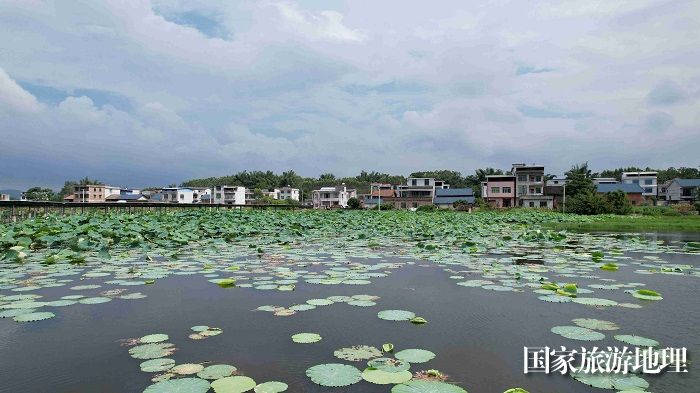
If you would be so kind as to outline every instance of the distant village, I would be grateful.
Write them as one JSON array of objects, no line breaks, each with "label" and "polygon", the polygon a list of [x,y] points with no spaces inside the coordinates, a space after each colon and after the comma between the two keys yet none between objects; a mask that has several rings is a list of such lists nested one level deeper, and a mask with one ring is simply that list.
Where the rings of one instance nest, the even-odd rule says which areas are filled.
[{"label": "distant village", "polygon": [[[509,173],[488,175],[481,184],[480,195],[478,199],[471,187],[453,188],[445,181],[430,177],[408,177],[405,184],[371,183],[369,193],[358,194],[356,189],[350,188],[343,183],[311,190],[311,195],[303,195],[303,191],[289,186],[262,190],[233,185],[218,185],[211,187],[172,187],[144,190],[99,184],[85,184],[75,185],[73,192],[63,198],[63,202],[86,203],[127,203],[150,202],[177,204],[211,204],[240,206],[262,204],[268,202],[297,204],[302,206],[325,209],[356,207],[369,208],[417,209],[426,205],[433,205],[444,209],[461,208],[470,210],[477,202],[487,204],[493,208],[508,208],[515,207],[560,210],[566,210],[566,188],[568,179],[545,175],[545,166],[527,164],[513,164]],[[598,195],[619,191],[623,192],[632,205],[652,204],[663,205],[694,202],[698,195],[700,179],[677,178],[658,184],[656,171],[622,172],[620,180],[616,178],[597,177],[592,179]],[[9,195],[0,194],[0,201],[10,200]],[[30,200],[25,193],[20,200]]]}]

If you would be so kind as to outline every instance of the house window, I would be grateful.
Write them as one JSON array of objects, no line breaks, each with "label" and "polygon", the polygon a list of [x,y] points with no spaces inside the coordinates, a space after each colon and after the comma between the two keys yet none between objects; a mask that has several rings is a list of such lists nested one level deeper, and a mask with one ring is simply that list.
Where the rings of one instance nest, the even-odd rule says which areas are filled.
[{"label": "house window", "polygon": [[529,207],[535,207],[535,205],[534,201],[530,201],[529,203]]},{"label": "house window", "polygon": [[417,202],[413,202],[412,205],[413,208],[417,208],[418,207],[418,203]]},{"label": "house window", "polygon": [[540,187],[536,187],[535,189],[535,193],[542,193],[542,188]]},{"label": "house window", "polygon": [[632,184],[639,184],[639,180],[638,179],[634,179],[633,181],[632,179]]},{"label": "house window", "polygon": [[644,182],[645,185],[651,185],[653,184],[653,180],[651,179],[645,179]]},{"label": "house window", "polygon": [[415,179],[412,180],[412,185],[415,186],[417,185],[417,180]]},{"label": "house window", "polygon": [[527,194],[527,187],[525,186],[519,186],[519,194],[522,195]]},{"label": "house window", "polygon": [[547,206],[547,202],[545,201],[540,201],[540,207],[542,208],[546,208]]},{"label": "house window", "polygon": [[184,194],[180,194],[180,199],[183,200],[184,200]]},{"label": "house window", "polygon": [[405,209],[406,207],[407,206],[405,202],[401,202],[401,203],[400,205],[402,209]]},{"label": "house window", "polygon": [[645,188],[644,191],[646,193],[652,193],[653,191],[653,189],[651,188]]},{"label": "house window", "polygon": [[519,182],[523,182],[527,181],[527,176],[525,175],[518,175],[518,180]]},{"label": "house window", "polygon": [[502,193],[510,193],[512,192],[511,187],[503,187],[502,189]]},{"label": "house window", "polygon": [[536,176],[536,181],[538,182],[542,181],[542,176]]},{"label": "house window", "polygon": [[425,179],[424,181],[424,185],[427,186],[429,186],[429,179]]},{"label": "house window", "polygon": [[216,193],[216,198],[219,199],[221,198],[221,193]]},{"label": "house window", "polygon": [[491,193],[500,193],[500,187],[491,187]]},{"label": "house window", "polygon": [[510,207],[511,203],[511,200],[509,199],[504,199],[502,205],[504,207]]}]

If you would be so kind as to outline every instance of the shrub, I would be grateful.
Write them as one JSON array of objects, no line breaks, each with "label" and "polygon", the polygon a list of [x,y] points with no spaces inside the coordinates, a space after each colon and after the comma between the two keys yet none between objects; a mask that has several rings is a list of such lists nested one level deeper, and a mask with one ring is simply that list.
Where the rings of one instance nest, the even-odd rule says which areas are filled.
[{"label": "shrub", "polygon": [[358,198],[352,197],[354,198],[349,198],[347,204],[349,208],[354,209],[359,209],[362,207]]},{"label": "shrub", "polygon": [[632,206],[629,200],[624,192],[620,190],[616,190],[605,195],[605,199],[609,208],[611,213],[620,215],[624,215],[629,214],[632,210]]},{"label": "shrub", "polygon": [[580,193],[567,201],[567,211],[573,213],[587,215],[604,214],[609,212],[612,210],[606,198],[592,191],[588,191]]},{"label": "shrub", "polygon": [[458,200],[453,203],[453,207],[455,210],[462,211],[468,211],[470,207],[470,204],[465,200]]},{"label": "shrub", "polygon": [[697,211],[695,206],[690,204],[676,204],[671,206],[671,210],[672,209],[682,215],[687,215],[696,214]]},{"label": "shrub", "polygon": [[416,211],[423,212],[430,212],[438,210],[439,208],[435,205],[429,204],[431,205],[423,205],[418,207]]}]

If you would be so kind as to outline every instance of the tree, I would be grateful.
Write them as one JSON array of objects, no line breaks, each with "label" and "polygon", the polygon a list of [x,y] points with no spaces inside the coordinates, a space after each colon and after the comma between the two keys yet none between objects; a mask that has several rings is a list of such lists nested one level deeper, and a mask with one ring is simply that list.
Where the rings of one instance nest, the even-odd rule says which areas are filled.
[{"label": "tree", "polygon": [[566,191],[567,197],[574,197],[581,194],[595,193],[595,186],[592,181],[592,175],[587,162],[572,166],[570,170],[566,172],[567,183],[566,184]]},{"label": "tree", "polygon": [[606,199],[597,193],[591,190],[584,190],[586,191],[580,192],[573,197],[567,200],[567,211],[578,214],[588,215],[603,214],[608,212],[611,210]]},{"label": "tree", "polygon": [[359,209],[362,207],[358,198],[353,197],[348,199],[347,204],[351,209]]},{"label": "tree", "polygon": [[294,170],[290,170],[282,173],[277,184],[280,187],[284,187],[289,186],[294,188],[298,188],[302,185],[303,179],[302,177],[296,174]]},{"label": "tree", "polygon": [[46,188],[37,187],[33,187],[28,189],[24,194],[27,200],[36,201],[49,201],[53,199],[55,195],[53,190]]},{"label": "tree", "polygon": [[97,185],[101,185],[105,184],[96,179],[91,179],[87,176],[79,180],[78,184],[81,185],[91,185],[93,184]]},{"label": "tree", "polygon": [[632,210],[632,206],[626,194],[621,190],[616,190],[605,195],[606,201],[611,213],[620,215],[624,215],[629,214]]}]

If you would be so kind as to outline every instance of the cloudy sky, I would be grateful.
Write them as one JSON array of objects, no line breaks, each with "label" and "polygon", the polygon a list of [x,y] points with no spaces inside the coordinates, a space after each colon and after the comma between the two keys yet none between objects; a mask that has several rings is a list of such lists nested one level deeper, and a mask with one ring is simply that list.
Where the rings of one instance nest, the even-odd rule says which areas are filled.
[{"label": "cloudy sky", "polygon": [[274,1],[188,0],[72,1],[0,0],[0,188],[23,188],[33,185],[60,186],[64,180],[89,176],[116,185],[162,185],[196,177],[223,175],[246,169],[293,170],[312,177],[327,171],[351,176],[363,169],[403,174],[416,170],[448,168],[470,174],[477,167],[508,167],[512,162],[543,163],[549,173],[561,173],[574,162],[589,161],[594,169],[623,166],[698,166],[700,160],[700,2],[679,0],[490,1]]}]

